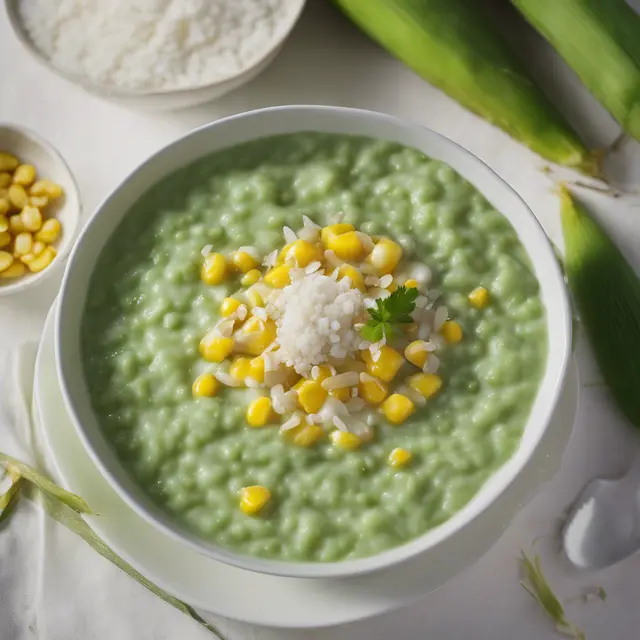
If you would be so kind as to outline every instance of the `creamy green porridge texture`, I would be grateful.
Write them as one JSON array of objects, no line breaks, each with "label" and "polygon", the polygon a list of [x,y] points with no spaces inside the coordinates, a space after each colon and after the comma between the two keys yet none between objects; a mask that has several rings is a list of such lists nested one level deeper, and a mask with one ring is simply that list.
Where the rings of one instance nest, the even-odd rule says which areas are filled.
[{"label": "creamy green porridge texture", "polygon": [[[213,542],[247,554],[292,561],[336,561],[375,554],[419,536],[458,512],[516,450],[543,372],[547,347],[545,316],[537,282],[525,252],[509,222],[451,168],[410,148],[379,140],[312,133],[302,133],[259,140],[211,155],[167,178],[140,199],[102,252],[92,280],[83,319],[82,342],[84,364],[92,401],[105,433],[133,477],[161,507],[192,531]],[[464,341],[439,351],[443,390],[399,427],[379,421],[374,440],[353,453],[336,448],[326,438],[312,449],[299,448],[283,439],[277,426],[253,430],[245,424],[246,391],[226,389],[214,398],[191,398],[191,384],[204,365],[197,350],[201,338],[219,317],[220,301],[239,287],[237,277],[213,288],[200,281],[201,250],[206,243],[225,254],[243,245],[253,245],[263,254],[283,245],[282,226],[300,227],[303,212],[322,225],[335,222],[337,213],[366,233],[388,235],[402,245],[406,256],[429,265],[451,315],[463,326]],[[270,488],[273,497],[265,511],[252,518],[238,509],[239,489],[256,484]],[[412,464],[400,470],[388,467],[387,457],[396,446],[413,452]],[[478,285],[490,290],[492,304],[479,311],[470,305],[466,296]]]}]

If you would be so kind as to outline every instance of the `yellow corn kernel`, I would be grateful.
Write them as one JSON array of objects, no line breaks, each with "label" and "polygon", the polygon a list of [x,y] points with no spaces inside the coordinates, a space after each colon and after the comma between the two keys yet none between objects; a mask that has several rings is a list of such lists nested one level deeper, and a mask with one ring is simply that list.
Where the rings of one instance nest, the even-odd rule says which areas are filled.
[{"label": "yellow corn kernel", "polygon": [[285,432],[285,436],[288,441],[297,446],[307,448],[315,445],[318,441],[324,437],[324,429],[318,425],[314,425],[302,424]]},{"label": "yellow corn kernel", "polygon": [[356,262],[362,259],[364,255],[364,248],[358,236],[355,231],[348,231],[339,235],[330,235],[326,243],[327,249],[331,250],[339,259],[351,262]]},{"label": "yellow corn kernel", "polygon": [[226,297],[223,301],[220,308],[220,312],[222,317],[228,317],[237,311],[241,304],[239,300],[230,297]]},{"label": "yellow corn kernel", "polygon": [[419,373],[409,377],[408,380],[409,386],[426,398],[429,398],[436,394],[440,389],[442,385],[442,381],[440,377],[434,374]]},{"label": "yellow corn kernel", "polygon": [[19,159],[12,154],[6,152],[0,152],[0,171],[5,172],[12,172],[18,167],[19,163]]},{"label": "yellow corn kernel", "polygon": [[38,207],[36,208],[42,209],[47,206],[49,201],[48,197],[44,196],[29,196],[29,206]]},{"label": "yellow corn kernel", "polygon": [[244,382],[244,379],[250,375],[250,359],[243,357],[237,357],[231,363],[229,371],[229,375],[230,375],[240,381]]},{"label": "yellow corn kernel", "polygon": [[[55,248],[48,246],[42,253],[27,262],[26,259],[27,255],[23,256],[23,260],[27,265],[30,271],[34,273],[44,270],[53,260],[56,254]],[[34,254],[26,254],[30,256]]]},{"label": "yellow corn kernel", "polygon": [[418,282],[414,279],[409,279],[404,282],[404,286],[407,288],[418,288]]},{"label": "yellow corn kernel", "polygon": [[27,164],[22,164],[17,167],[13,176],[13,183],[26,187],[30,185],[35,181],[36,173],[35,166]]},{"label": "yellow corn kernel", "polygon": [[21,209],[28,206],[28,197],[24,187],[18,184],[12,184],[8,189],[8,197],[9,201],[14,208]]},{"label": "yellow corn kernel", "polygon": [[478,309],[483,309],[488,305],[489,301],[489,293],[487,289],[483,287],[478,287],[471,291],[468,296],[468,299],[472,306]]},{"label": "yellow corn kernel", "polygon": [[3,188],[8,188],[8,187],[12,182],[12,175],[8,172],[3,172],[5,171],[1,172],[0,173],[0,188],[5,189]]},{"label": "yellow corn kernel", "polygon": [[0,273],[7,269],[11,266],[14,260],[13,256],[9,253],[5,251],[0,251]]},{"label": "yellow corn kernel", "polygon": [[265,365],[263,356],[259,356],[254,358],[250,362],[250,374],[249,372],[250,377],[260,383],[264,382],[264,378],[265,372],[264,367]]},{"label": "yellow corn kernel", "polygon": [[32,245],[31,252],[34,256],[38,256],[46,249],[47,245],[44,243],[40,241],[35,241]]},{"label": "yellow corn kernel", "polygon": [[415,409],[413,402],[407,397],[401,394],[394,393],[385,400],[382,404],[382,410],[386,418],[393,424],[398,424],[403,422],[412,414]]},{"label": "yellow corn kernel", "polygon": [[394,448],[390,453],[388,459],[388,463],[391,467],[398,468],[404,467],[410,463],[413,457],[411,452],[407,450],[400,448]]},{"label": "yellow corn kernel", "polygon": [[258,513],[269,501],[271,497],[271,492],[265,487],[258,485],[251,486],[242,488],[240,494],[240,508],[245,514],[252,515]]},{"label": "yellow corn kernel", "polygon": [[199,347],[200,353],[205,360],[212,362],[221,362],[231,354],[234,346],[234,342],[233,338],[220,336],[213,331],[211,331],[202,338]]},{"label": "yellow corn kernel", "polygon": [[328,248],[328,242],[330,237],[340,235],[351,231],[355,231],[355,227],[351,224],[345,223],[340,223],[332,225],[325,227],[321,230],[321,240],[324,246]]},{"label": "yellow corn kernel", "polygon": [[318,412],[327,398],[327,392],[318,381],[306,380],[297,388],[298,401],[302,409],[309,414],[313,414]]},{"label": "yellow corn kernel", "polygon": [[248,287],[254,284],[260,280],[261,276],[261,272],[257,269],[251,269],[242,276],[240,283],[244,286]]},{"label": "yellow corn kernel", "polygon": [[262,328],[262,320],[256,316],[251,315],[247,320],[242,330],[245,333],[252,333],[260,331]]},{"label": "yellow corn kernel", "polygon": [[18,261],[14,261],[12,265],[0,273],[0,278],[15,278],[24,275],[26,270],[26,266],[22,262]]},{"label": "yellow corn kernel", "polygon": [[454,344],[459,343],[462,339],[463,335],[461,326],[456,322],[452,320],[449,320],[444,323],[440,329],[441,336],[443,336],[447,343]]},{"label": "yellow corn kernel", "polygon": [[44,179],[36,182],[30,187],[29,192],[30,196],[46,196],[51,199],[57,199],[63,195],[63,190],[60,185],[48,179]]},{"label": "yellow corn kernel", "polygon": [[264,321],[252,316],[236,334],[235,351],[246,355],[257,356],[261,355],[264,351],[276,338],[276,324],[269,318]]},{"label": "yellow corn kernel", "polygon": [[232,253],[231,258],[231,262],[235,268],[244,273],[248,272],[255,268],[258,264],[257,260],[249,253],[245,251],[238,250]]},{"label": "yellow corn kernel", "polygon": [[348,387],[342,387],[340,388],[335,388],[330,390],[329,393],[332,397],[342,402],[346,402],[350,400],[351,396],[351,389]]},{"label": "yellow corn kernel", "polygon": [[205,259],[202,266],[200,276],[202,281],[209,285],[216,285],[221,283],[225,278],[227,274],[227,263],[225,257],[219,253],[210,253]]},{"label": "yellow corn kernel", "polygon": [[344,264],[339,267],[338,271],[339,275],[338,279],[340,280],[345,277],[349,278],[351,282],[351,288],[358,289],[365,292],[364,276],[356,268],[348,264]]},{"label": "yellow corn kernel", "polygon": [[293,390],[298,391],[307,380],[306,378],[301,377],[292,387]]},{"label": "yellow corn kernel", "polygon": [[7,231],[1,231],[0,234],[0,248],[2,248],[7,246],[12,242],[12,238],[11,234]]},{"label": "yellow corn kernel", "polygon": [[251,308],[260,307],[264,307],[264,301],[262,297],[258,291],[254,290],[250,290],[246,293],[249,305]]},{"label": "yellow corn kernel", "polygon": [[[317,367],[316,375],[314,379],[320,383],[327,378],[332,376],[333,374],[331,370],[327,365],[321,365]],[[312,371],[313,373],[313,368]]]},{"label": "yellow corn kernel", "polygon": [[16,214],[9,217],[8,221],[9,223],[9,228],[12,233],[17,234],[25,231],[26,230],[20,214]]},{"label": "yellow corn kernel", "polygon": [[14,242],[14,256],[18,257],[32,252],[33,243],[33,239],[32,235],[28,232],[22,232],[15,237]]},{"label": "yellow corn kernel", "polygon": [[353,433],[336,430],[330,433],[329,437],[331,441],[335,446],[348,451],[352,451],[356,450],[362,445],[362,439]]},{"label": "yellow corn kernel", "polygon": [[379,404],[386,398],[388,391],[387,385],[378,379],[374,379],[359,383],[359,396],[369,403],[375,405]]},{"label": "yellow corn kernel", "polygon": [[393,379],[404,362],[403,356],[391,347],[385,345],[380,348],[378,360],[374,361],[369,350],[365,350],[361,352],[361,356],[367,367],[367,369],[372,376],[379,378],[385,382],[389,382]]},{"label": "yellow corn kernel", "polygon": [[3,197],[0,197],[0,216],[3,216],[11,209],[8,199]]},{"label": "yellow corn kernel", "polygon": [[405,348],[404,355],[406,359],[417,367],[422,368],[427,360],[428,356],[428,353],[426,349],[426,342],[421,340],[417,340],[412,342]]},{"label": "yellow corn kernel", "polygon": [[42,215],[38,209],[33,207],[25,206],[19,215],[25,230],[35,232],[39,230],[42,226]]},{"label": "yellow corn kernel", "polygon": [[284,263],[289,251],[292,247],[294,243],[288,243],[283,247],[278,256],[276,260],[276,265],[280,265]]},{"label": "yellow corn kernel", "polygon": [[376,269],[380,275],[391,274],[398,264],[402,256],[402,248],[395,242],[387,238],[383,238],[375,245],[373,250],[367,259]]},{"label": "yellow corn kernel", "polygon": [[203,373],[196,378],[192,385],[192,393],[193,397],[214,397],[218,391],[220,383],[212,373]]},{"label": "yellow corn kernel", "polygon": [[283,263],[287,258],[294,258],[298,267],[302,268],[315,261],[323,261],[323,253],[319,246],[303,240],[297,240],[285,246],[280,255],[280,259]]},{"label": "yellow corn kernel", "polygon": [[49,244],[55,242],[58,237],[61,230],[61,223],[56,219],[51,219],[45,220],[40,229],[36,232],[35,237],[36,240]]},{"label": "yellow corn kernel", "polygon": [[9,229],[9,222],[7,218],[4,215],[0,214],[0,233],[5,232]]},{"label": "yellow corn kernel", "polygon": [[272,404],[270,398],[265,396],[262,396],[252,401],[248,406],[245,414],[247,423],[252,427],[261,427],[266,425],[273,417]]},{"label": "yellow corn kernel", "polygon": [[267,272],[264,279],[267,284],[275,288],[283,288],[290,284],[290,271],[291,267],[287,265],[280,265]]}]

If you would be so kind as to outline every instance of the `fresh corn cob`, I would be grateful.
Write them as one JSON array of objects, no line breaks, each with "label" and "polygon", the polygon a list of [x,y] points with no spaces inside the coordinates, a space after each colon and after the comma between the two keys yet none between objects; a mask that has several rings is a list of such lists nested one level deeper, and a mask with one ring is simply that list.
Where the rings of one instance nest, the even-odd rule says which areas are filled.
[{"label": "fresh corn cob", "polygon": [[598,160],[582,144],[573,130],[554,106],[537,87],[475,0],[334,0],[338,5],[366,32],[425,79],[445,92],[466,108],[484,118],[550,161],[577,169],[588,175],[599,175]]},{"label": "fresh corn cob", "polygon": [[640,348],[640,281],[635,272],[619,250],[603,230],[578,203],[574,202],[565,187],[561,189],[561,218],[566,250],[565,271],[572,292],[581,315],[581,322],[586,328],[598,365],[615,401],[623,413],[635,426],[640,427],[640,362],[633,356]]},{"label": "fresh corn cob", "polygon": [[640,141],[640,17],[624,0],[511,0],[529,22],[548,40],[594,95],[610,112],[628,133]]}]

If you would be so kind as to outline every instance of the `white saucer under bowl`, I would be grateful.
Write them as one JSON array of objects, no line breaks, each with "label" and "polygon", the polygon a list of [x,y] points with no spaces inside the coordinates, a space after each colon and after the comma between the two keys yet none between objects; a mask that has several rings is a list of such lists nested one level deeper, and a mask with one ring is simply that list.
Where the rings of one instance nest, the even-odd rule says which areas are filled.
[{"label": "white saucer under bowl", "polygon": [[[62,485],[80,495],[101,515],[87,520],[108,545],[148,578],[172,594],[193,606],[224,617],[260,625],[297,628],[337,625],[381,614],[411,603],[437,588],[484,554],[502,534],[509,521],[533,496],[543,482],[550,480],[559,467],[576,415],[578,395],[578,374],[573,361],[569,368],[563,393],[550,424],[526,466],[516,479],[478,518],[477,525],[447,540],[433,552],[427,551],[410,562],[371,574],[349,579],[314,579],[290,578],[257,573],[221,563],[162,533],[131,509],[110,486],[93,463],[78,437],[65,408],[56,372],[54,345],[55,302],[48,315],[37,357],[34,384],[34,414]],[[261,598],[254,598],[251,607],[246,606],[246,593],[259,593]]]}]

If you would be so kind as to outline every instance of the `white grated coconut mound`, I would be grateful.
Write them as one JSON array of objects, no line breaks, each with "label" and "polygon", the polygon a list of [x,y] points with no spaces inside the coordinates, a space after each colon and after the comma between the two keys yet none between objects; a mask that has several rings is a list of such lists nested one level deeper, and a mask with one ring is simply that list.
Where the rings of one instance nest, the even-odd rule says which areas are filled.
[{"label": "white grated coconut mound", "polygon": [[59,69],[86,77],[95,83],[135,91],[171,90],[197,87],[228,78],[256,64],[285,33],[299,4],[296,0],[19,0],[17,8],[20,19],[35,47]]},{"label": "white grated coconut mound", "polygon": [[303,277],[292,278],[292,283],[284,288],[269,306],[268,311],[277,324],[277,340],[280,346],[278,353],[280,360],[289,366],[293,366],[300,375],[307,375],[313,366],[326,362],[331,358],[342,359],[353,355],[358,349],[361,339],[358,332],[354,327],[355,319],[362,315],[364,309],[363,296],[359,290],[350,288],[350,281],[347,277],[339,281],[317,272],[307,274],[303,272]]}]

